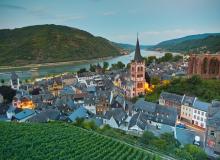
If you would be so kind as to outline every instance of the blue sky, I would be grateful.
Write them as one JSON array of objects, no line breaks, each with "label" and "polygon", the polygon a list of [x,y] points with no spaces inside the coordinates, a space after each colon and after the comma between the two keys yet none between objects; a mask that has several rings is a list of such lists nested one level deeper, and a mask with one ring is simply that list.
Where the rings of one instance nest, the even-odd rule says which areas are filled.
[{"label": "blue sky", "polygon": [[41,24],[54,24],[65,25],[82,29],[87,31],[97,36],[102,36],[110,40],[117,42],[128,43],[135,44],[137,31],[139,32],[140,44],[155,44],[161,41],[169,39],[176,38],[192,34],[207,33],[220,32],[220,0],[0,0],[0,28],[15,28],[32,25]]}]

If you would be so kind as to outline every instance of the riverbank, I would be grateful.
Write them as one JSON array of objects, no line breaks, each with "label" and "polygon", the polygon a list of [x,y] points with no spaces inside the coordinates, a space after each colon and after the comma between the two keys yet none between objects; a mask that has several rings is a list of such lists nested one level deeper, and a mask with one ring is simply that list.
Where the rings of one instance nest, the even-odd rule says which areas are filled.
[{"label": "riverbank", "polygon": [[[77,65],[81,64],[94,62],[99,61],[108,60],[113,58],[117,58],[112,56],[111,56],[109,57],[99,58],[87,60],[82,60],[72,61],[60,62],[46,63],[36,64],[32,64],[20,66],[0,66],[0,72],[6,70],[23,69],[38,69],[40,67],[49,67],[58,66],[73,65]],[[122,54],[121,56],[123,56]]]}]

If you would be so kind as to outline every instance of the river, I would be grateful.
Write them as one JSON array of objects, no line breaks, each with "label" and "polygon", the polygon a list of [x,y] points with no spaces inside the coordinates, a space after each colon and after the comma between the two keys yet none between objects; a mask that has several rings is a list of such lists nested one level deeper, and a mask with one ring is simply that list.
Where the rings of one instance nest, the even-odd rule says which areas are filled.
[{"label": "river", "polygon": [[[131,53],[127,55],[124,55],[109,59],[103,60],[90,60],[92,61],[88,63],[76,64],[67,65],[55,66],[42,67],[29,69],[26,68],[22,69],[13,69],[22,80],[37,77],[41,77],[45,76],[49,74],[57,74],[65,72],[72,72],[77,71],[81,68],[85,68],[89,69],[90,65],[91,64],[95,64],[99,63],[101,64],[105,61],[109,63],[109,66],[111,66],[111,64],[116,63],[119,61],[120,61],[127,65],[134,57],[134,52]],[[164,55],[165,52],[151,51],[149,51],[141,50],[141,54],[143,57],[152,56],[160,57]],[[3,71],[1,72],[0,73],[0,80],[2,79],[6,80],[10,79],[11,73],[12,72],[7,71]],[[179,53],[173,53],[174,55]]]}]

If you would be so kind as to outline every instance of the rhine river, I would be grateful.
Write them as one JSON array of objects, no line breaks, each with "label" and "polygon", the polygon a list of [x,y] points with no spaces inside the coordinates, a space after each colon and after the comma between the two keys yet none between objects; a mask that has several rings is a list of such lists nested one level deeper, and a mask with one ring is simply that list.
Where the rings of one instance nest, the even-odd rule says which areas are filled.
[{"label": "rhine river", "polygon": [[[90,65],[91,64],[95,64],[99,63],[101,64],[105,61],[109,63],[109,66],[112,66],[110,65],[116,63],[119,61],[123,62],[126,66],[134,57],[134,52],[131,53],[127,55],[124,55],[120,56],[109,59],[101,60],[91,60],[91,62],[84,63],[78,64],[73,64],[56,66],[52,66],[35,68],[29,69],[26,68],[22,69],[14,69],[14,70],[20,78],[21,79],[27,79],[35,77],[41,77],[45,76],[49,74],[57,74],[67,72],[73,72],[77,71],[82,68],[86,68],[89,69]],[[143,57],[152,56],[160,57],[163,56],[165,52],[151,51],[149,51],[141,50],[141,54]],[[0,80],[3,79],[7,80],[10,78],[11,72],[7,71],[1,71],[0,74]],[[179,53],[173,53],[173,55],[177,54]]]}]

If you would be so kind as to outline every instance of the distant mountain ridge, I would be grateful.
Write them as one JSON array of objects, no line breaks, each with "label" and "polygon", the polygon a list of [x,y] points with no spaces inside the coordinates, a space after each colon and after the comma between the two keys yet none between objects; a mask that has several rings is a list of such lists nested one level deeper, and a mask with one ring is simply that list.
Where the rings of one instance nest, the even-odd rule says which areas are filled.
[{"label": "distant mountain ridge", "polygon": [[172,51],[179,52],[204,52],[209,51],[213,53],[220,51],[220,33],[206,33],[204,34],[192,35],[180,38],[174,39],[169,40],[161,42],[158,44],[152,47],[151,49],[158,50]]},{"label": "distant mountain ridge", "polygon": [[52,25],[41,25],[31,26],[9,30],[10,29],[4,29],[0,30],[0,65],[14,66],[18,66],[22,65],[44,63],[55,62],[74,61],[108,57],[120,55],[120,48],[115,46],[111,44],[109,40],[101,37],[97,37],[85,31],[78,29],[66,26],[56,25],[50,24]]}]

